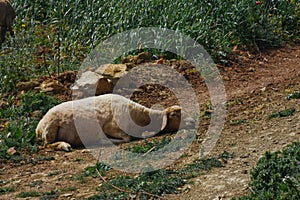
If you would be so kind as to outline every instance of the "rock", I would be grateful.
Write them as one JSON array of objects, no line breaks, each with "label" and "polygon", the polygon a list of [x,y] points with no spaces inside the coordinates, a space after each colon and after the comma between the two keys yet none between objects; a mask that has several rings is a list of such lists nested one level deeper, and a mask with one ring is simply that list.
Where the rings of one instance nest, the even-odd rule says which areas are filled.
[{"label": "rock", "polygon": [[32,112],[30,116],[33,118],[39,118],[43,115],[41,110],[36,110]]},{"label": "rock", "polygon": [[110,80],[99,74],[91,71],[85,71],[75,83],[73,87],[70,89],[72,89],[74,94],[78,95],[77,98],[99,95],[107,93],[111,93],[113,89],[113,85],[112,85]]},{"label": "rock", "polygon": [[108,78],[119,78],[125,74],[126,74],[127,66],[124,64],[106,64],[99,66],[95,71],[95,73],[102,75]]},{"label": "rock", "polygon": [[105,64],[100,66],[95,70],[95,74],[96,73],[103,76],[111,81],[114,86],[118,80],[127,73],[127,65],[123,64]]},{"label": "rock", "polygon": [[62,94],[66,92],[68,90],[63,84],[56,80],[45,80],[40,86],[41,91],[52,94]]},{"label": "rock", "polygon": [[95,94],[96,96],[99,95],[103,94],[112,93],[113,89],[113,85],[109,79],[104,78],[100,78],[98,82],[96,90],[96,94]]},{"label": "rock", "polygon": [[76,80],[75,85],[77,85],[81,87],[89,87],[91,85],[96,85],[100,77],[95,73],[91,71],[87,71],[83,73],[82,73],[79,79]]},{"label": "rock", "polygon": [[15,149],[15,147],[12,147],[7,150],[7,154],[12,155],[16,154],[17,152]]},{"label": "rock", "polygon": [[65,198],[73,196],[73,194],[69,193],[64,194],[60,195],[60,198]]},{"label": "rock", "polygon": [[122,60],[123,65],[124,64],[127,63],[140,64],[142,63],[150,60],[150,56],[149,52],[143,52],[139,54],[134,56],[130,55]]}]

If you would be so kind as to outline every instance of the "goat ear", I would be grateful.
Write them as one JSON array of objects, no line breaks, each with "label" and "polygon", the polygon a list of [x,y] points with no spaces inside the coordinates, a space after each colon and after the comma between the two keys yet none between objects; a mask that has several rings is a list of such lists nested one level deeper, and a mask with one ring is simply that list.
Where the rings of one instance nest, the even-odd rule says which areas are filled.
[{"label": "goat ear", "polygon": [[167,125],[168,119],[168,114],[169,113],[165,112],[163,114],[162,124],[161,131],[165,129]]},{"label": "goat ear", "polygon": [[168,121],[168,117],[169,115],[171,116],[175,114],[175,115],[181,112],[182,108],[179,106],[172,106],[168,108],[167,108],[163,111],[163,115],[162,124],[161,131],[165,129],[167,125]]}]

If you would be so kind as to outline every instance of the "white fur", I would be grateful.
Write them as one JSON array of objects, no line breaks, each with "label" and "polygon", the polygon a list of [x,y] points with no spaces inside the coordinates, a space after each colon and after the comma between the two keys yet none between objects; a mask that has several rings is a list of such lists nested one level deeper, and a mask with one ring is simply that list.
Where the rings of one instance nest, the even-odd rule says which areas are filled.
[{"label": "white fur", "polygon": [[69,151],[72,146],[92,145],[99,145],[110,141],[116,144],[120,143],[129,142],[133,136],[139,138],[145,137],[142,133],[149,132],[147,133],[170,132],[178,130],[181,119],[181,107],[177,106],[172,106],[162,111],[148,108],[119,95],[111,94],[104,95],[66,102],[56,106],[49,110],[39,123],[36,130],[36,134],[39,141],[43,141],[45,145],[49,146],[55,149]]}]

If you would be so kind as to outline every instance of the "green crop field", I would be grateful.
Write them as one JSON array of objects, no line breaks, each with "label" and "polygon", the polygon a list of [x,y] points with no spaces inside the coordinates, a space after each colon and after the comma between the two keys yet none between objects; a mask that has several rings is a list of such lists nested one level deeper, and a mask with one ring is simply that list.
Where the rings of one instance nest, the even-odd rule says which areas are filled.
[{"label": "green crop field", "polygon": [[296,0],[283,1],[267,0],[262,3],[251,0],[229,0],[225,1],[211,0],[193,0],[181,1],[177,0],[149,1],[138,0],[134,2],[127,0],[113,0],[109,1],[91,0],[81,1],[77,0],[45,1],[14,0],[12,3],[17,12],[14,28],[17,37],[13,40],[9,38],[6,43],[2,45],[0,64],[0,81],[5,87],[0,88],[0,93],[12,91],[17,82],[45,73],[45,69],[37,58],[37,50],[42,47],[46,47],[46,63],[50,71],[56,71],[58,67],[62,70],[77,69],[90,50],[103,40],[117,33],[139,27],[161,27],[179,31],[191,37],[205,47],[215,60],[226,55],[236,45],[243,45],[259,47],[282,45],[285,41],[294,39],[299,36],[300,24],[300,3]]}]

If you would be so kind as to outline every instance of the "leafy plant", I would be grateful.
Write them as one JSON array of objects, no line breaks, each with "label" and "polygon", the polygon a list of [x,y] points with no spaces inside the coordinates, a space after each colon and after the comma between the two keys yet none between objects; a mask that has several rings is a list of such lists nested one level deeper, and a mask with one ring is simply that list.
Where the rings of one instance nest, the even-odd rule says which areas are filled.
[{"label": "leafy plant", "polygon": [[250,181],[251,192],[249,196],[245,196],[238,198],[242,200],[249,199],[263,199],[270,200],[275,199],[290,200],[294,200],[299,199],[300,195],[300,143],[294,142],[286,147],[281,151],[273,152],[275,153],[266,152],[264,156],[257,163],[256,167],[251,170],[251,183]]},{"label": "leafy plant", "polygon": [[38,197],[42,195],[38,192],[34,191],[30,191],[28,192],[20,192],[17,196],[20,198],[34,197]]},{"label": "leafy plant", "polygon": [[15,190],[15,188],[13,187],[0,187],[0,195],[3,194],[11,192],[14,192]]},{"label": "leafy plant", "polygon": [[20,108],[19,108],[22,114],[31,113],[35,111],[40,110],[42,115],[43,115],[51,108],[60,103],[62,102],[56,99],[56,98],[52,96],[46,95],[44,93],[26,92],[22,97],[21,104]]},{"label": "leafy plant", "polygon": [[112,168],[104,163],[98,162],[97,162],[95,166],[88,167],[85,169],[84,176],[87,176],[98,177],[98,172],[102,174],[100,175],[105,175],[107,172],[108,171]]},{"label": "leafy plant", "polygon": [[273,112],[270,116],[269,114],[269,119],[280,117],[285,117],[293,115],[293,113],[297,110],[294,108],[289,108],[291,109],[281,110],[283,111]]},{"label": "leafy plant", "polygon": [[85,183],[86,179],[86,177],[90,176],[96,178],[94,177],[99,177],[98,172],[102,175],[106,175],[106,173],[112,168],[104,163],[98,162],[93,166],[90,166],[85,169],[85,171],[80,174],[75,176],[74,178],[75,180],[79,180],[81,183]]},{"label": "leafy plant", "polygon": [[[2,119],[7,121],[5,129],[0,130],[0,138],[2,141],[0,145],[0,158],[7,159],[15,156],[17,162],[23,156],[18,154],[12,155],[6,153],[7,149],[14,147],[17,151],[22,149],[23,152],[26,149],[32,152],[37,151],[36,145],[36,141],[35,130],[39,120],[42,115],[46,113],[47,110],[60,102],[53,97],[40,93],[28,92],[23,95],[19,107],[16,107],[12,102],[10,107],[0,112],[0,116]],[[32,112],[40,110],[40,116],[32,116]]]},{"label": "leafy plant", "polygon": [[223,165],[221,161],[220,161],[216,158],[209,158],[207,159],[197,159],[192,162],[194,163],[189,164],[185,167],[182,169],[178,170],[178,173],[182,176],[186,178],[192,178],[197,176],[204,171],[208,171],[215,167],[223,167]]},{"label": "leafy plant", "polygon": [[126,149],[134,153],[146,153],[153,148],[156,150],[163,148],[163,147],[171,142],[171,138],[165,137],[164,136],[161,140],[157,139],[158,140],[150,140],[150,141],[146,139],[145,141],[139,144],[131,145]]},{"label": "leafy plant", "polygon": [[295,92],[293,93],[288,95],[287,98],[288,100],[293,99],[300,99],[300,92]]}]

